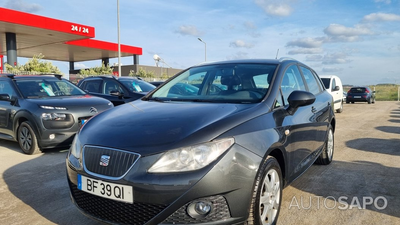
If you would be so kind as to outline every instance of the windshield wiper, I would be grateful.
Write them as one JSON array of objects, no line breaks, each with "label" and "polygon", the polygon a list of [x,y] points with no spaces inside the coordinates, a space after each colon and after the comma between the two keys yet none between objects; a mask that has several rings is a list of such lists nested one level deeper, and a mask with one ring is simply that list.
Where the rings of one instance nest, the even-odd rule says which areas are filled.
[{"label": "windshield wiper", "polygon": [[151,100],[159,102],[163,102],[165,101],[158,97],[152,97],[148,98],[150,97],[143,99],[147,101]]}]

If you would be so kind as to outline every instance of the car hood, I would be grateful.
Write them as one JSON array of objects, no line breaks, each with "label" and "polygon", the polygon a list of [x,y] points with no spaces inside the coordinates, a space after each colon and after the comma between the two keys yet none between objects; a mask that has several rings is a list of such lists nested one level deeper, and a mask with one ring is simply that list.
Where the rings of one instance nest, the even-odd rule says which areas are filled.
[{"label": "car hood", "polygon": [[209,141],[217,137],[239,123],[244,119],[238,114],[251,115],[244,113],[259,104],[226,104],[182,102],[168,102],[168,103],[137,100],[114,108],[94,117],[85,124],[79,135],[81,143],[134,151],[143,155],[149,154],[153,154],[167,150]]},{"label": "car hood", "polygon": [[26,101],[40,105],[44,106],[63,107],[74,106],[72,107],[81,106],[91,106],[104,105],[108,105],[109,101],[103,98],[101,98],[89,95],[84,95],[80,96],[64,96],[56,97],[58,96],[53,97],[39,98],[34,98],[26,99]]}]

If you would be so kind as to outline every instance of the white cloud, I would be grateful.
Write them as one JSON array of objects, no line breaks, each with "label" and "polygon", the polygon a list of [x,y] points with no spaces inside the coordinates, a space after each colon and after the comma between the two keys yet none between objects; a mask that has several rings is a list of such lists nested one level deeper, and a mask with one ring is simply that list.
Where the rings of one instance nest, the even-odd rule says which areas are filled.
[{"label": "white cloud", "polygon": [[199,31],[198,30],[195,26],[189,25],[183,25],[181,26],[180,26],[178,30],[175,31],[175,32],[180,34],[183,35],[195,36],[196,37],[201,35],[202,33]]},{"label": "white cloud", "polygon": [[362,22],[377,22],[394,21],[400,21],[400,15],[395,14],[381,13],[372,13],[363,17]]},{"label": "white cloud", "polygon": [[351,62],[351,60],[347,59],[347,56],[349,56],[345,53],[335,53],[331,54],[327,54],[323,57],[322,62],[322,64],[343,64]]},{"label": "white cloud", "polygon": [[249,58],[248,57],[248,53],[242,52],[241,51],[234,54],[235,55],[227,56],[226,59],[228,60],[243,59]]},{"label": "white cloud", "polygon": [[323,52],[323,49],[321,48],[298,48],[300,49],[295,49],[288,52],[289,55],[304,54],[319,54]]},{"label": "white cloud", "polygon": [[320,48],[323,43],[323,39],[321,38],[302,38],[288,42],[286,46],[291,47],[291,46],[293,47],[310,48]]},{"label": "white cloud", "polygon": [[255,3],[261,7],[268,15],[277,16],[281,16],[283,17],[291,15],[292,11],[293,13],[293,9],[290,5],[291,1],[292,3],[294,1],[282,0],[255,0]]},{"label": "white cloud", "polygon": [[319,62],[323,60],[323,56],[321,55],[307,55],[306,57],[306,61],[310,61]]},{"label": "white cloud", "polygon": [[231,47],[240,48],[251,48],[255,45],[251,43],[247,43],[242,40],[237,40],[232,42],[231,42],[229,46]]},{"label": "white cloud", "polygon": [[327,73],[338,72],[343,71],[343,68],[333,67],[323,67],[322,71]]},{"label": "white cloud", "polygon": [[84,69],[89,68],[89,67],[82,63],[75,63],[74,66],[75,69]]},{"label": "white cloud", "polygon": [[257,27],[253,22],[247,21],[243,24],[245,28],[251,37],[256,38],[261,36],[261,34],[257,32],[255,31],[257,31]]},{"label": "white cloud", "polygon": [[374,0],[374,2],[378,3],[382,3],[380,2],[387,4],[391,4],[391,0]]},{"label": "white cloud", "polygon": [[329,36],[339,36],[352,37],[360,35],[370,35],[374,33],[369,29],[366,27],[358,25],[352,28],[353,27],[348,27],[338,24],[331,24],[326,28],[324,29],[324,33],[328,35]]},{"label": "white cloud", "polygon": [[33,3],[33,4],[25,2],[21,0],[8,0],[5,5],[6,8],[8,8],[20,11],[29,12],[29,13],[36,12],[42,9],[42,7],[38,4]]}]

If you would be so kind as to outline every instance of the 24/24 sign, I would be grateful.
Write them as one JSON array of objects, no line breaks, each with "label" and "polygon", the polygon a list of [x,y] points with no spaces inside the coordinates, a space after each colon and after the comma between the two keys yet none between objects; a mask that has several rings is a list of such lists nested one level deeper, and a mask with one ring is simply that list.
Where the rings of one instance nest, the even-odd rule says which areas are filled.
[{"label": "24/24 sign", "polygon": [[71,25],[71,31],[82,33],[88,34],[89,32],[89,28],[84,27],[76,25]]}]

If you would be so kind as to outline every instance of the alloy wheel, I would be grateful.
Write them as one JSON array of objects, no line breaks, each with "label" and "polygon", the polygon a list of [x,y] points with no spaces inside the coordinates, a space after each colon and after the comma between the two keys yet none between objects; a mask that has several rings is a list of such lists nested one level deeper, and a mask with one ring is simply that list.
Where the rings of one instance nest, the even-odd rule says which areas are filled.
[{"label": "alloy wheel", "polygon": [[262,187],[259,198],[261,200],[259,201],[260,217],[263,225],[267,225],[272,224],[275,220],[279,209],[280,201],[280,195],[281,191],[280,190],[281,186],[280,182],[280,178],[277,171],[274,169],[270,169],[264,179],[262,185]]}]

